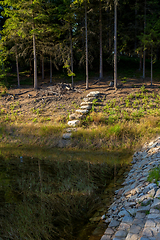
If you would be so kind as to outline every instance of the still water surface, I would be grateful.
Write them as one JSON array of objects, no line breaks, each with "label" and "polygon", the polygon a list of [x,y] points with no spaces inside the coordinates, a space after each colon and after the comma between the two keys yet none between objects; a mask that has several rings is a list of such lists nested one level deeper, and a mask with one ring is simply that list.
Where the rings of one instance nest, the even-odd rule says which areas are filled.
[{"label": "still water surface", "polygon": [[100,217],[107,209],[108,205],[112,198],[114,189],[121,183],[123,174],[128,168],[130,161],[130,155],[124,157],[122,154],[110,154],[106,152],[100,152],[74,151],[54,149],[18,149],[4,148],[0,150],[0,234],[0,238],[5,239],[45,239],[76,240],[100,239],[101,234],[98,229],[94,230]]}]

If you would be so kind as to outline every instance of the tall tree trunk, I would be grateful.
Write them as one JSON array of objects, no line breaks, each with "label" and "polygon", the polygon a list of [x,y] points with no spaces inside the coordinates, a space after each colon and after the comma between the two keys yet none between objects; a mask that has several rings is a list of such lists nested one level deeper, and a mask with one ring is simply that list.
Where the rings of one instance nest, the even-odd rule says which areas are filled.
[{"label": "tall tree trunk", "polygon": [[[145,50],[145,46],[144,44],[143,58],[143,79],[145,79],[145,57],[146,53]],[[145,35],[146,21],[146,0],[145,0],[144,11],[144,35]]]},{"label": "tall tree trunk", "polygon": [[33,34],[33,48],[34,62],[34,88],[37,89],[38,88],[37,73],[37,64],[36,51],[35,36],[35,34]]},{"label": "tall tree trunk", "polygon": [[[33,49],[34,63],[34,88],[37,89],[38,87],[37,72],[37,64],[36,49],[35,35],[33,32]],[[32,11],[32,18],[33,22],[32,29],[34,30],[35,29],[34,22],[34,14]],[[34,0],[31,0],[31,6],[33,2],[33,1]]]},{"label": "tall tree trunk", "polygon": [[151,85],[152,87],[153,75],[153,46],[151,44]]},{"label": "tall tree trunk", "polygon": [[32,63],[31,58],[29,58],[30,68],[30,78],[32,74]]},{"label": "tall tree trunk", "polygon": [[42,53],[42,80],[44,80],[44,57]]},{"label": "tall tree trunk", "polygon": [[50,83],[52,83],[52,58],[50,54]]},{"label": "tall tree trunk", "polygon": [[116,91],[117,88],[117,0],[114,0],[114,87]]},{"label": "tall tree trunk", "polygon": [[100,31],[100,70],[99,74],[101,74],[99,76],[101,80],[103,77],[103,63],[102,48],[102,13],[101,4],[101,0],[99,0],[99,7],[100,17],[99,21]]},{"label": "tall tree trunk", "polygon": [[141,72],[142,68],[142,48],[140,51],[140,56],[139,69]]},{"label": "tall tree trunk", "polygon": [[85,25],[86,39],[86,89],[89,89],[88,78],[88,40],[87,25],[87,7],[86,0],[85,1]]},{"label": "tall tree trunk", "polygon": [[135,5],[135,51],[136,53],[137,45],[137,0],[136,0]]},{"label": "tall tree trunk", "polygon": [[[70,43],[71,57],[71,67],[72,75],[73,73],[73,52],[72,39],[72,29],[70,25]],[[72,77],[72,90],[74,87],[73,75],[71,77]]]},{"label": "tall tree trunk", "polygon": [[19,70],[18,59],[17,46],[16,48],[16,64],[17,74],[18,88],[20,87],[20,81],[19,74]]}]

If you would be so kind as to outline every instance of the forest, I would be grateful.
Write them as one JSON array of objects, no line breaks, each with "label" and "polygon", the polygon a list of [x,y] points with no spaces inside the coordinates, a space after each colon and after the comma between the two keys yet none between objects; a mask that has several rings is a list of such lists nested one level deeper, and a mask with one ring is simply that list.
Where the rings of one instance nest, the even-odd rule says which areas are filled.
[{"label": "forest", "polygon": [[151,60],[151,79],[152,77],[152,63],[154,63],[159,59],[159,55],[160,13],[160,0],[151,1],[147,0],[142,1],[138,0],[133,1],[129,0],[69,0],[53,0],[49,1],[37,0],[23,0],[19,1],[13,0],[0,1],[1,11],[0,21],[1,35],[1,42],[0,46],[1,50],[1,72],[17,70],[17,78],[19,88],[20,82],[19,71],[28,71],[30,75],[34,73],[34,88],[38,88],[37,74],[41,74],[43,80],[44,78],[45,69],[48,69],[50,77],[50,82],[52,82],[53,72],[58,71],[66,71],[66,74],[71,77],[73,88],[74,77],[77,69],[85,70],[86,86],[86,90],[88,87],[88,72],[93,69],[99,72],[99,79],[103,78],[103,73],[108,71],[110,68],[114,69],[114,85],[116,88],[117,80],[117,62],[124,56],[132,57],[139,61],[139,68],[143,70],[143,78],[145,78],[145,66],[146,58]]}]

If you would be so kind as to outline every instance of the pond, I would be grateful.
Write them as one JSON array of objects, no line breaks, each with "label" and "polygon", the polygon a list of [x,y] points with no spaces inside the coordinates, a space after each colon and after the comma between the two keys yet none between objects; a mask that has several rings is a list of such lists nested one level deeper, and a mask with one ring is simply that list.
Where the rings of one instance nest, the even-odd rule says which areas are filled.
[{"label": "pond", "polygon": [[0,225],[0,239],[44,239],[77,240],[100,239],[100,232],[93,231],[98,224],[100,218],[107,209],[113,195],[113,191],[122,181],[124,172],[129,168],[131,158],[130,155],[124,156],[117,153],[113,154],[97,151],[90,152],[84,151],[80,151],[52,149],[19,149],[4,148],[0,150],[0,216],[1,220]]}]

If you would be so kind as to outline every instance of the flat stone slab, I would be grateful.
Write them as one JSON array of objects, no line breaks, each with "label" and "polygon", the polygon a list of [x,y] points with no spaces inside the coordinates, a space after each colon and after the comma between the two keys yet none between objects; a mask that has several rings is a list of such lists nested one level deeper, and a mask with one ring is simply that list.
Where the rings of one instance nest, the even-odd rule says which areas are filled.
[{"label": "flat stone slab", "polygon": [[72,133],[67,133],[63,134],[62,138],[67,140],[71,138]]},{"label": "flat stone slab", "polygon": [[91,102],[95,99],[97,98],[95,97],[87,97],[82,100],[85,102]]},{"label": "flat stone slab", "polygon": [[87,96],[88,97],[96,97],[100,94],[99,91],[92,91],[94,92],[90,92]]},{"label": "flat stone slab", "polygon": [[78,120],[73,120],[71,121],[70,121],[67,123],[69,126],[73,126],[74,127],[79,125],[80,123],[80,121]]},{"label": "flat stone slab", "polygon": [[79,108],[84,109],[85,109],[89,110],[93,107],[90,105],[84,105]]},{"label": "flat stone slab", "polygon": [[129,233],[126,238],[126,240],[139,240],[139,236],[136,234]]},{"label": "flat stone slab", "polygon": [[112,220],[109,225],[109,227],[115,227],[119,226],[120,222],[115,220]]},{"label": "flat stone slab", "polygon": [[81,106],[86,105],[92,105],[92,102],[88,101],[85,101],[80,104]]},{"label": "flat stone slab", "polygon": [[69,116],[69,120],[76,120],[83,119],[85,117],[81,114],[78,114],[74,113],[70,115]]},{"label": "flat stone slab", "polygon": [[127,235],[127,231],[120,230],[116,232],[115,236],[121,238],[125,238]]},{"label": "flat stone slab", "polygon": [[85,114],[86,114],[90,111],[87,109],[78,109],[77,108],[76,113]]}]

